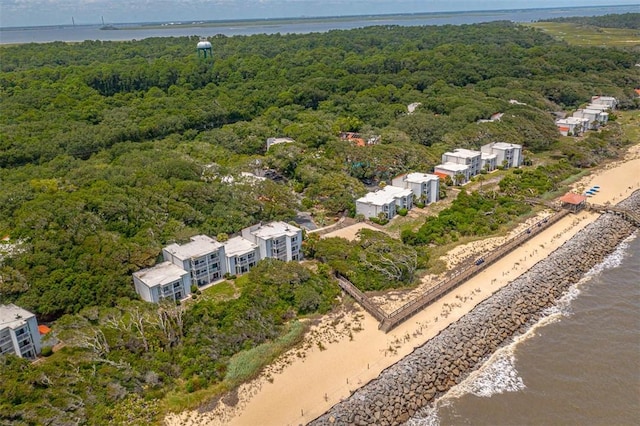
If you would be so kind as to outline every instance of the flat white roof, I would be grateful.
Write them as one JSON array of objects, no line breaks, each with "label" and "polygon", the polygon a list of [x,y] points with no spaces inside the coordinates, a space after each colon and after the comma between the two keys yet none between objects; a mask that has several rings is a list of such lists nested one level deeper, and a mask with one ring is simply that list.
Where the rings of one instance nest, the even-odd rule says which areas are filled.
[{"label": "flat white roof", "polygon": [[586,109],[581,110],[585,113],[592,114],[597,114],[595,115],[602,113],[602,111],[593,109],[586,108]]},{"label": "flat white roof", "polygon": [[369,192],[363,197],[357,200],[357,202],[365,203],[374,205],[378,206],[382,206],[387,204],[394,203],[396,198],[406,196],[412,195],[413,193],[411,189],[407,189],[388,185],[382,189],[374,192]]},{"label": "flat white roof", "polygon": [[268,137],[267,142],[271,145],[282,143],[291,143],[295,141],[291,138],[287,137],[272,137],[274,138],[269,138]]},{"label": "flat white roof", "polygon": [[603,111],[606,110],[610,109],[608,105],[604,104],[597,104],[591,103],[587,105],[586,109],[601,110]]},{"label": "flat white roof", "polygon": [[180,280],[188,272],[168,261],[165,261],[149,268],[138,271],[133,274],[135,276],[143,282],[148,287],[153,287],[168,284]]},{"label": "flat white roof", "polygon": [[576,117],[568,117],[568,118],[556,120],[556,124],[580,124],[584,122],[589,120],[587,119]]},{"label": "flat white roof", "polygon": [[235,237],[231,238],[225,243],[225,254],[228,258],[245,254],[254,251],[258,246],[250,241],[240,236]]},{"label": "flat white roof", "polygon": [[497,159],[497,154],[486,153],[482,152],[484,153],[481,153],[481,159],[484,160],[493,159]]},{"label": "flat white roof", "polygon": [[205,235],[198,235],[191,238],[191,241],[183,245],[172,244],[164,248],[170,253],[181,260],[199,257],[218,251],[223,245],[212,238]]},{"label": "flat white roof", "polygon": [[445,155],[458,157],[465,158],[472,158],[476,157],[480,155],[480,151],[475,151],[467,149],[460,148],[456,148],[453,152],[446,152]]},{"label": "flat white roof", "polygon": [[616,101],[618,100],[614,97],[606,96],[593,96],[592,99],[592,101],[598,101],[596,100],[607,101]]},{"label": "flat white roof", "polygon": [[405,180],[409,182],[416,183],[424,183],[432,180],[439,181],[439,180],[438,176],[432,174],[428,174],[416,172],[411,172],[413,173],[408,173]]},{"label": "flat white roof", "polygon": [[449,171],[454,172],[462,172],[467,170],[470,168],[466,165],[459,164],[453,163],[446,163],[435,166],[436,169],[440,169]]},{"label": "flat white roof", "polygon": [[517,144],[513,144],[504,142],[495,142],[488,144],[491,148],[502,149],[500,150],[516,148],[521,148],[522,146]]},{"label": "flat white roof", "polygon": [[263,225],[259,225],[259,227],[255,229],[251,229],[251,234],[257,237],[264,239],[276,238],[285,235],[289,236],[293,236],[300,232],[300,229],[285,222],[277,221],[278,222],[273,222]]},{"label": "flat white roof", "polygon": [[0,305],[0,329],[10,328],[13,329],[23,326],[28,319],[35,316],[34,314],[28,311],[13,304],[9,304],[7,305]]}]

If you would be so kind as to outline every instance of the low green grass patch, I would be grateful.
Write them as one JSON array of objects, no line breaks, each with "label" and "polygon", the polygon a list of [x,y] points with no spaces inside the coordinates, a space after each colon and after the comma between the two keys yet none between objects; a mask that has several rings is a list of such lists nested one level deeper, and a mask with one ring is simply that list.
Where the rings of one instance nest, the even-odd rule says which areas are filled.
[{"label": "low green grass patch", "polygon": [[632,143],[638,143],[640,140],[640,113],[636,110],[629,111],[616,111],[615,114],[617,117],[617,121],[621,124],[625,139]]},{"label": "low green grass patch", "polygon": [[178,413],[187,410],[192,410],[197,408],[204,403],[223,394],[225,392],[231,389],[226,382],[222,382],[203,389],[198,390],[190,393],[184,391],[184,386],[179,386],[174,390],[167,393],[163,399],[160,406],[164,408],[164,413]]},{"label": "low green grass patch", "polygon": [[201,297],[206,300],[217,301],[222,301],[231,299],[236,297],[240,294],[240,290],[242,282],[238,283],[233,281],[224,281],[214,285],[202,291]]},{"label": "low green grass patch", "polygon": [[572,23],[546,22],[536,22],[536,23],[525,24],[539,29],[558,39],[566,42],[572,45],[583,46],[606,47],[632,47],[640,45],[640,31],[631,29],[603,28]]},{"label": "low green grass patch", "polygon": [[230,360],[224,382],[233,387],[256,377],[264,367],[271,363],[280,355],[300,342],[305,331],[305,327],[300,321],[295,321],[288,326],[288,331],[276,340],[262,344],[252,349],[240,352],[233,356]]},{"label": "low green grass patch", "polygon": [[211,386],[191,392],[185,390],[184,382],[178,383],[174,390],[167,393],[161,403],[165,413],[172,412],[181,412],[187,410],[194,409],[211,400],[258,376],[261,370],[272,362],[280,355],[300,342],[306,330],[305,325],[297,320],[288,325],[285,333],[276,340],[262,344],[252,349],[238,353],[232,357],[229,363],[225,379],[221,382]]}]

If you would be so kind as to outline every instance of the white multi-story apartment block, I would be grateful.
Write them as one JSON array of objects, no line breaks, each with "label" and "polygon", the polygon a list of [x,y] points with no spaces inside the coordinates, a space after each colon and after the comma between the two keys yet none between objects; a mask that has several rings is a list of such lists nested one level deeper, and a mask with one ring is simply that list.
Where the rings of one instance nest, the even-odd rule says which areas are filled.
[{"label": "white multi-story apartment block", "polygon": [[610,109],[613,110],[617,107],[618,101],[615,97],[605,96],[593,96],[591,99],[591,103],[594,104],[598,104],[607,106],[609,110]]},{"label": "white multi-story apartment block", "polygon": [[273,258],[285,261],[296,261],[302,259],[302,252],[301,248],[302,240],[302,230],[285,222],[280,221],[278,222],[272,222],[264,225],[260,224],[243,229],[241,233],[242,237],[256,244],[259,248],[260,258]]},{"label": "white multi-story apartment block", "polygon": [[586,132],[589,128],[589,120],[585,118],[571,117],[567,117],[569,118],[555,120],[556,125],[559,131],[562,135],[567,136],[570,134],[574,136],[578,136]]},{"label": "white multi-story apartment block", "polygon": [[591,109],[578,109],[573,113],[573,117],[581,118],[589,120],[589,129],[595,130],[608,122],[608,113],[599,110]]},{"label": "white multi-story apartment block", "polygon": [[133,279],[136,291],[144,300],[155,303],[164,298],[169,298],[177,301],[190,296],[192,285],[203,287],[223,279],[227,273],[234,275],[241,275],[250,271],[261,259],[272,258],[288,261],[297,261],[302,259],[302,230],[284,222],[273,222],[265,225],[260,224],[244,229],[241,236],[236,236],[223,243],[205,235],[191,236],[191,241],[183,245],[171,244],[163,249],[164,262],[149,268],[133,273]]},{"label": "white multi-story apartment block", "polygon": [[481,152],[481,168],[482,170],[486,170],[488,172],[495,170],[497,167],[497,156],[498,155],[489,153]]},{"label": "white multi-story apartment block", "polygon": [[504,166],[505,168],[518,167],[522,164],[522,147],[521,145],[502,142],[492,142],[481,147],[481,152],[491,154],[496,154],[496,161],[498,166]]},{"label": "white multi-story apartment block", "polygon": [[481,152],[472,150],[458,148],[451,152],[445,152],[442,156],[442,163],[445,164],[449,163],[462,165],[466,165],[468,168],[468,172],[470,177],[477,175],[481,169]]},{"label": "white multi-story apartment block", "polygon": [[0,355],[9,354],[14,354],[19,357],[34,359],[41,351],[41,341],[36,318],[34,314],[13,304],[0,305]]},{"label": "white multi-story apartment block", "polygon": [[164,260],[169,261],[190,273],[191,283],[200,287],[212,283],[223,278],[226,272],[225,251],[224,245],[213,239],[205,235],[198,235],[191,238],[190,242],[184,245],[172,244],[163,249],[163,256]]},{"label": "white multi-story apartment block", "polygon": [[399,208],[405,208],[409,211],[413,206],[413,193],[411,189],[398,187],[389,185],[378,191],[368,193],[363,197],[356,200],[356,213],[364,215],[367,218],[374,217],[378,217],[380,213],[384,213],[387,219],[391,219],[396,215]]},{"label": "white multi-story apartment block", "polygon": [[401,188],[410,189],[418,200],[422,200],[426,205],[437,201],[439,197],[439,178],[437,175],[414,172],[406,174],[400,175],[392,179],[392,186]]},{"label": "white multi-story apartment block", "polygon": [[[466,183],[472,176],[470,170],[468,166],[463,164],[449,163],[444,163],[434,167],[434,173],[444,174],[449,176],[453,179],[455,183],[460,184]],[[461,180],[457,178],[461,176]]]},{"label": "white multi-story apartment block", "polygon": [[190,295],[191,279],[189,272],[169,261],[166,261],[149,268],[138,271],[133,274],[133,279],[136,292],[140,295],[142,299],[149,302],[156,303],[163,299],[168,299],[174,301],[179,301]]},{"label": "white multi-story apartment block", "polygon": [[258,245],[240,236],[236,236],[228,240],[225,244],[226,268],[229,273],[235,275],[241,275],[250,271],[257,263],[260,259],[260,253]]}]

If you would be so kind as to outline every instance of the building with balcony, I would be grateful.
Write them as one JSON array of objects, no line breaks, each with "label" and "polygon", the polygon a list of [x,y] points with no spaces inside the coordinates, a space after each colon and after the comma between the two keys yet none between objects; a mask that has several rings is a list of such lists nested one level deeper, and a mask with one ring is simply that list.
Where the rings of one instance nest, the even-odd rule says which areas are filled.
[{"label": "building with balcony", "polygon": [[455,184],[461,185],[467,182],[471,177],[470,170],[468,166],[463,164],[449,163],[444,163],[434,167],[434,173],[438,175],[445,175],[451,177]]},{"label": "building with balcony", "polygon": [[285,261],[297,261],[302,259],[302,252],[301,248],[302,240],[302,231],[301,229],[282,221],[277,221],[266,224],[259,224],[243,229],[241,233],[242,237],[255,244],[259,247],[260,259],[269,258],[273,258]]},{"label": "building with balcony", "polygon": [[481,147],[481,152],[489,154],[494,154],[497,156],[496,160],[497,166],[502,166],[506,168],[519,167],[522,163],[522,147],[521,145],[502,142],[492,142]]},{"label": "building with balcony", "polygon": [[0,355],[13,354],[19,357],[34,359],[41,351],[41,344],[40,335],[36,318],[34,314],[13,304],[0,305]]},{"label": "building with balcony", "polygon": [[481,170],[485,170],[488,172],[495,170],[497,167],[497,155],[495,154],[481,152]]},{"label": "building with balcony", "polygon": [[166,261],[149,268],[138,271],[133,274],[133,279],[136,292],[140,295],[142,299],[148,302],[157,303],[161,300],[166,299],[177,301],[181,300],[189,296],[191,287],[191,278],[189,272],[169,261]]},{"label": "building with balcony", "polygon": [[612,110],[616,109],[617,105],[618,105],[618,101],[615,97],[605,96],[592,96],[591,100],[591,104],[594,104],[603,105]]},{"label": "building with balcony", "polygon": [[585,118],[572,117],[568,117],[563,119],[557,119],[555,122],[558,129],[561,134],[565,136],[571,135],[573,136],[577,136],[581,135],[589,129],[589,120]]},{"label": "building with balcony", "polygon": [[225,244],[226,269],[230,274],[237,275],[241,275],[250,271],[257,263],[260,259],[260,254],[258,245],[240,236],[229,239]]},{"label": "building with balcony", "polygon": [[429,204],[438,201],[439,197],[439,177],[435,175],[415,172],[411,173],[400,175],[392,179],[392,186],[411,190],[416,199],[423,201],[425,204]]},{"label": "building with balcony", "polygon": [[465,149],[458,148],[451,152],[445,152],[442,156],[442,163],[445,164],[449,163],[451,164],[466,165],[468,169],[469,178],[474,176],[480,173],[481,165],[481,152]]},{"label": "building with balcony", "polygon": [[163,259],[189,272],[192,284],[201,287],[222,279],[226,272],[225,251],[224,245],[213,239],[205,235],[198,235],[191,238],[190,242],[183,245],[171,244],[163,249]]},{"label": "building with balcony", "polygon": [[573,113],[573,117],[575,117],[589,120],[589,124],[588,126],[590,130],[596,130],[602,125],[606,124],[608,121],[608,113],[600,110],[590,109],[578,109]]},{"label": "building with balcony", "polygon": [[374,192],[370,192],[360,199],[356,200],[356,213],[361,214],[367,218],[374,217],[378,218],[382,212],[388,220],[392,219],[397,214],[397,210],[401,208],[405,208],[409,211],[413,206],[413,193],[411,189],[388,185],[382,189]]}]

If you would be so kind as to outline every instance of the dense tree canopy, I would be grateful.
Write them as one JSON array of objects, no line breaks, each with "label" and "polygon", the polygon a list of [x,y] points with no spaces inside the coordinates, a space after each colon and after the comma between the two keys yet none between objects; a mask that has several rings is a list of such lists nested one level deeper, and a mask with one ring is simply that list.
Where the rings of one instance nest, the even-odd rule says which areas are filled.
[{"label": "dense tree canopy", "polygon": [[[213,61],[199,59],[193,51],[197,38],[160,38],[137,41],[33,44],[0,47],[0,292],[0,303],[14,302],[37,313],[40,320],[55,321],[54,331],[68,346],[39,366],[10,357],[0,358],[0,423],[104,424],[109,421],[148,424],[166,406],[157,402],[173,391],[190,393],[211,385],[227,386],[235,355],[296,332],[292,318],[329,310],[339,292],[328,266],[265,261],[237,281],[238,289],[223,301],[199,297],[186,306],[150,305],[136,300],[130,273],[156,263],[162,247],[199,233],[227,236],[259,221],[292,220],[298,211],[307,210],[318,219],[354,211],[354,200],[379,183],[407,171],[429,172],[445,151],[455,147],[474,148],[495,141],[518,142],[534,153],[554,148],[566,161],[522,172],[507,172],[498,192],[462,194],[450,207],[415,230],[403,230],[402,241],[364,229],[358,241],[306,239],[307,256],[320,259],[367,291],[411,284],[428,261],[427,245],[452,241],[461,236],[487,234],[529,209],[513,198],[539,194],[554,188],[577,167],[588,167],[626,142],[613,127],[585,138],[581,146],[559,139],[552,112],[580,107],[594,94],[617,96],[625,109],[635,107],[633,88],[640,86],[636,54],[630,51],[567,46],[536,30],[506,22],[471,25],[430,27],[381,26],[319,34],[261,35],[211,38],[217,52]],[[378,144],[359,146],[340,138],[341,132],[358,132],[366,139],[380,136]],[[295,141],[266,148],[268,137],[289,137]],[[268,176],[266,180],[243,177],[243,171]],[[501,120],[480,123],[496,113],[503,113]],[[412,114],[406,106],[419,104]]]}]

